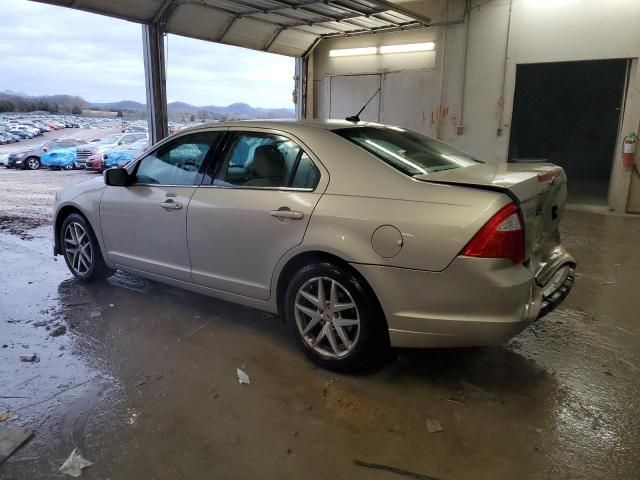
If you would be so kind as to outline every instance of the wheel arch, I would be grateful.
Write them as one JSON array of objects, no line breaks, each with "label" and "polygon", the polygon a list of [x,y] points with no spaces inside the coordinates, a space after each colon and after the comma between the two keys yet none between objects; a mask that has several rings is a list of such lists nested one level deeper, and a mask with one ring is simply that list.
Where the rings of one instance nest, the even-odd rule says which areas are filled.
[{"label": "wheel arch", "polygon": [[289,281],[296,272],[303,266],[313,262],[328,262],[343,268],[352,274],[360,281],[372,300],[386,326],[388,326],[381,304],[375,292],[365,277],[347,261],[335,254],[319,250],[312,250],[298,253],[288,260],[281,270],[278,276],[276,286],[276,301],[277,311],[282,315],[284,308],[283,304],[286,291]]},{"label": "wheel arch", "polygon": [[60,240],[60,234],[63,223],[68,216],[74,213],[81,215],[89,224],[93,230],[95,235],[96,230],[88,216],[78,207],[72,204],[68,204],[63,206],[57,211],[54,223],[54,255],[62,255]]}]

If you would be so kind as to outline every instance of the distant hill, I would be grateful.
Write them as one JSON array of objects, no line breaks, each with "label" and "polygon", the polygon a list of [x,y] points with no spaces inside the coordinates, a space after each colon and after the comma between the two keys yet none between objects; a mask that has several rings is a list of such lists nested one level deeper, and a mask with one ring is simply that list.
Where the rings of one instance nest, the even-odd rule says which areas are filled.
[{"label": "distant hill", "polygon": [[19,92],[5,91],[0,93],[0,112],[24,112],[37,111],[62,112],[71,113],[74,109],[79,110],[86,109],[89,103],[79,96],[63,95],[35,96],[27,95]]},{"label": "distant hill", "polygon": [[89,106],[92,109],[107,110],[111,111],[126,110],[138,110],[143,111],[146,109],[146,105],[142,103],[134,101],[128,100],[122,100],[124,101],[101,103],[90,103]]},{"label": "distant hill", "polygon": [[[292,118],[296,115],[294,109],[280,108],[267,108],[253,107],[245,103],[239,102],[231,104],[227,106],[217,106],[213,105],[203,106],[195,106],[185,102],[176,101],[168,103],[169,112],[173,114],[181,114],[198,116],[200,118],[216,118],[229,117],[241,119],[274,118]],[[110,110],[112,111],[117,110],[142,111],[146,110],[146,104],[134,101],[124,100],[124,101],[105,103],[91,103],[89,107],[93,109]]]},{"label": "distant hill", "polygon": [[[89,109],[95,110],[133,112],[129,116],[143,118],[146,107],[145,103],[129,100],[124,100],[116,102],[105,102],[101,103],[89,102],[78,96],[62,95],[38,96],[31,96],[21,93],[8,91],[0,93],[0,112],[15,112],[45,111],[70,113],[74,111]],[[296,112],[290,108],[267,108],[253,107],[245,103],[238,102],[225,106],[210,105],[206,106],[195,106],[185,102],[177,101],[168,104],[170,117],[177,120],[188,119],[193,115],[196,119],[214,119],[218,120],[247,119],[293,118]]]}]

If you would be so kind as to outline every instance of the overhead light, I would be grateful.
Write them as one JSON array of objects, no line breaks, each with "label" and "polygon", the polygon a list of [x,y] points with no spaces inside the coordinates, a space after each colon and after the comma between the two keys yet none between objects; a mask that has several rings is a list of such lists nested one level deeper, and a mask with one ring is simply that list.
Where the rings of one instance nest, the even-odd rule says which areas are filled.
[{"label": "overhead light", "polygon": [[365,47],[363,48],[352,48],[346,49],[330,50],[329,55],[331,57],[359,56],[362,55],[375,55],[378,51],[377,47]]},{"label": "overhead light", "polygon": [[379,53],[383,54],[394,53],[400,53],[417,52],[434,50],[435,46],[435,42],[425,42],[421,43],[405,44],[397,45],[393,45],[383,46],[379,47]]},{"label": "overhead light", "polygon": [[428,51],[435,49],[435,42],[424,42],[422,43],[392,45],[377,47],[369,47],[342,49],[330,50],[329,55],[331,57],[339,57],[356,56],[382,54],[405,53]]}]

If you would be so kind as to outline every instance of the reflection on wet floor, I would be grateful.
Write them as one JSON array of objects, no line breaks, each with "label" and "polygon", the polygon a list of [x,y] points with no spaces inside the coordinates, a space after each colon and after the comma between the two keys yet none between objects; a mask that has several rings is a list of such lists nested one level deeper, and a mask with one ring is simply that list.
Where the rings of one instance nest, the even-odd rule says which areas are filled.
[{"label": "reflection on wet floor", "polygon": [[[31,241],[0,233],[0,246],[7,260],[0,272],[0,345],[0,406],[11,413],[10,424],[34,428],[36,436],[0,468],[1,478],[60,479],[57,469],[76,446],[95,465],[83,471],[82,478],[310,478],[390,478],[392,473],[355,466],[353,460],[392,466],[442,479],[585,478],[640,478],[640,334],[634,302],[640,258],[634,249],[640,239],[640,220],[569,212],[565,218],[563,236],[579,262],[576,288],[561,309],[533,325],[505,346],[475,349],[398,351],[397,358],[379,371],[357,376],[336,375],[312,366],[296,349],[285,326],[277,317],[119,273],[104,284],[83,285],[70,278],[62,261],[52,261],[47,229],[38,230]],[[426,419],[438,419],[444,431],[429,434]],[[251,377],[251,385],[239,385],[235,368],[240,368]],[[20,363],[19,355],[35,352],[40,362]],[[67,333],[53,338],[50,334],[57,324],[67,325]]]}]

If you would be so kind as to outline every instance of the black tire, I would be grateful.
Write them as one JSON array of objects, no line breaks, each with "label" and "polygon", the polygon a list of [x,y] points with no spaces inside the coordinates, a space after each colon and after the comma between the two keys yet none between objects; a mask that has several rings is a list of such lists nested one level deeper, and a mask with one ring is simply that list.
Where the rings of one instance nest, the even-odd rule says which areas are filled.
[{"label": "black tire", "polygon": [[61,168],[64,170],[74,170],[75,168],[76,167],[72,164],[66,164],[68,165],[63,165],[65,166]]},{"label": "black tire", "polygon": [[35,170],[39,169],[41,165],[40,161],[38,157],[33,156],[25,159],[24,164],[24,168],[30,170]]},{"label": "black tire", "polygon": [[[108,278],[114,274],[115,270],[108,267],[105,262],[98,242],[94,232],[86,218],[78,213],[73,213],[65,218],[59,232],[59,240],[61,250],[68,268],[77,279],[86,282],[93,282],[103,280]],[[84,271],[71,263],[73,259],[73,255],[68,249],[74,247],[65,239],[68,227],[74,223],[79,225],[83,228],[87,235],[89,240],[91,259],[90,266]]]},{"label": "black tire", "polygon": [[[299,347],[316,364],[326,369],[344,372],[355,372],[377,367],[388,357],[389,347],[388,328],[382,312],[373,294],[358,276],[348,269],[328,262],[317,262],[303,267],[292,276],[286,291],[283,304],[284,316],[292,331]],[[300,289],[306,285],[311,285],[321,277],[326,285],[331,285],[332,279],[350,295],[357,308],[350,314],[359,316],[359,331],[350,351],[340,338],[333,325],[329,325],[328,329],[333,329],[333,335],[348,352],[337,358],[321,354],[305,339],[296,319],[296,299]],[[322,320],[322,324],[331,323],[327,320]],[[315,336],[314,331],[308,336]],[[327,299],[330,293],[326,293]]]}]

